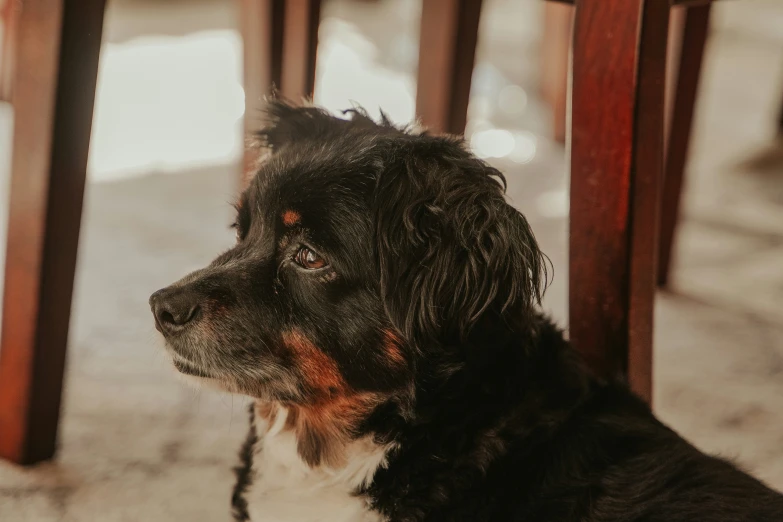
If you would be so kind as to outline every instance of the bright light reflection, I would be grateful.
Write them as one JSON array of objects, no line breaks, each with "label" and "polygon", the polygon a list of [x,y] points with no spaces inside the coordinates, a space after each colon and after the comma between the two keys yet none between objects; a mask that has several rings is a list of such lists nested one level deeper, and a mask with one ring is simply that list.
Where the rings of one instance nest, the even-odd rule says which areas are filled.
[{"label": "bright light reflection", "polygon": [[468,110],[468,115],[470,119],[477,118],[487,118],[492,115],[494,102],[490,98],[478,95],[470,99]]},{"label": "bright light reflection", "polygon": [[[234,163],[240,158],[244,146],[241,120],[245,107],[242,85],[242,41],[238,32],[227,30],[199,32],[184,36],[145,36],[121,43],[104,45],[102,51],[88,171],[92,180],[105,180],[151,172],[168,172],[206,165]],[[321,22],[315,102],[337,112],[358,103],[377,117],[381,107],[393,122],[408,123],[414,119],[415,81],[412,76],[394,71],[378,64],[378,48],[353,25],[331,17]],[[399,53],[409,52],[400,46]]]},{"label": "bright light reflection", "polygon": [[363,106],[369,113],[377,117],[381,108],[392,121],[402,124],[410,123],[415,117],[415,84],[412,77],[381,66],[376,61],[378,50],[372,42],[359,32],[353,24],[341,20],[330,18],[321,22],[318,58],[318,69],[319,75],[316,81],[315,103],[333,111],[339,111],[356,104]]},{"label": "bright light reflection", "polygon": [[470,142],[471,146],[478,157],[485,158],[500,158],[506,156],[513,151],[515,144],[515,139],[512,133],[506,130],[500,129],[490,129],[477,132],[472,135]]},{"label": "bright light reflection", "polygon": [[537,149],[537,140],[535,135],[527,131],[517,131],[513,132],[504,129],[492,128],[488,122],[481,120],[473,122],[469,125],[470,144],[473,151],[480,158],[507,158],[517,163],[522,164],[528,163],[534,159]]},{"label": "bright light reflection", "polygon": [[243,147],[240,119],[244,111],[244,94],[241,84],[241,39],[235,31],[221,30],[195,33],[185,36],[144,36],[119,44],[106,44],[102,49],[89,163],[91,179],[109,179],[150,171],[172,171],[199,165],[235,162],[239,158]]},{"label": "bright light reflection", "polygon": [[497,101],[500,111],[511,116],[518,116],[524,113],[528,102],[528,97],[526,91],[517,85],[506,85],[498,94]]},{"label": "bright light reflection", "polygon": [[513,161],[520,164],[526,164],[533,160],[536,154],[537,148],[537,140],[535,135],[527,131],[513,133],[514,141],[514,150],[509,154],[509,158]]},{"label": "bright light reflection", "polygon": [[539,213],[542,217],[549,218],[558,218],[567,217],[569,209],[569,196],[566,190],[558,190],[545,192],[539,195],[536,199],[536,206]]}]

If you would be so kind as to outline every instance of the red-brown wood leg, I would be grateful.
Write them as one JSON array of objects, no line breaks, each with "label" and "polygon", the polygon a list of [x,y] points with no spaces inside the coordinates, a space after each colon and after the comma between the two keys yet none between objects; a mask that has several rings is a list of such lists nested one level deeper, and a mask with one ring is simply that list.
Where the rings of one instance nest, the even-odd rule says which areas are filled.
[{"label": "red-brown wood leg", "polygon": [[13,70],[14,69],[16,33],[18,24],[18,17],[20,9],[20,4],[13,0],[5,0],[0,9],[0,24],[3,30],[3,37],[0,43],[0,101],[10,101],[12,94]]},{"label": "red-brown wood leg", "polygon": [[281,81],[280,88],[282,94],[287,98],[297,101],[302,98],[312,98],[314,92],[318,28],[320,19],[320,12],[321,2],[317,0],[286,0],[283,36]]},{"label": "red-brown wood leg", "polygon": [[[285,0],[239,0],[239,20],[243,41],[243,84],[245,96],[244,131],[247,140],[262,124],[263,97],[270,92],[273,85],[279,87],[282,67],[283,12]],[[244,155],[241,182],[243,187],[254,171],[259,152],[252,147],[246,146]]]},{"label": "red-brown wood leg", "polygon": [[104,9],[104,0],[28,0],[23,5],[17,37],[17,65],[14,82],[14,105],[15,109],[10,200],[0,356],[0,456],[20,464],[30,464],[51,458],[55,452],[72,293]]},{"label": "red-brown wood leg", "polygon": [[[295,101],[307,97],[312,97],[314,89],[318,26],[320,15],[320,0],[240,0],[240,23],[244,45],[243,63],[244,73],[245,109],[244,125],[246,136],[251,136],[263,123],[263,97],[270,93],[273,86],[285,97]],[[245,151],[243,166],[243,183],[254,171],[259,151],[249,147]]]},{"label": "red-brown wood leg", "polygon": [[604,376],[627,375],[633,390],[647,400],[651,400],[652,331],[659,193],[663,167],[664,104],[666,55],[669,11],[668,0],[576,0],[573,52],[571,137],[569,143],[571,159],[570,276],[570,336],[574,345],[597,373]]},{"label": "red-brown wood leg", "polygon": [[552,110],[552,133],[555,140],[562,143],[566,137],[569,56],[573,23],[573,7],[565,4],[547,2],[545,6],[544,19],[544,25],[540,52],[541,62],[540,66],[541,74],[540,88],[542,97],[550,106]]},{"label": "red-brown wood leg", "polygon": [[465,129],[481,9],[481,0],[423,0],[421,19],[416,108],[417,115],[425,126],[436,131],[462,135]]},{"label": "red-brown wood leg", "polygon": [[670,109],[665,170],[662,197],[660,220],[659,258],[657,274],[657,284],[664,287],[668,282],[675,234],[680,212],[680,205],[685,166],[687,161],[694,110],[697,95],[702,62],[709,26],[710,4],[688,8],[680,7],[673,10],[671,49],[670,55],[672,63],[672,80],[673,87],[670,98]]}]

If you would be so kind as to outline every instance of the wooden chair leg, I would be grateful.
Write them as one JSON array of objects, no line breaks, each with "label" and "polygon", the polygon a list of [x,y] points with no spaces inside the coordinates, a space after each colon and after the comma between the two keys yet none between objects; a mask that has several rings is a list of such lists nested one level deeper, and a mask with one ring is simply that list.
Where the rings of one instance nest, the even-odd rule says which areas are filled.
[{"label": "wooden chair leg", "polygon": [[710,4],[686,8],[678,8],[673,11],[671,28],[672,32],[670,59],[673,64],[672,77],[673,88],[671,92],[665,167],[660,218],[659,257],[657,275],[658,286],[665,286],[668,280],[676,228],[680,212],[680,204],[684,173],[690,142],[692,123],[703,57],[709,26]]},{"label": "wooden chair leg", "polygon": [[25,65],[15,69],[14,104],[15,109],[11,183],[0,361],[0,456],[18,463],[29,464],[51,458],[55,451],[67,338],[98,63],[105,0],[28,0],[23,4],[17,37],[17,63]]},{"label": "wooden chair leg", "polygon": [[15,53],[16,29],[17,29],[20,4],[12,0],[5,0],[5,3],[0,6],[0,24],[3,30],[3,37],[0,43],[0,101],[10,101],[12,94],[12,84]]},{"label": "wooden chair leg", "polygon": [[321,4],[320,0],[287,0],[285,4],[280,87],[281,93],[286,97],[291,99],[304,98],[312,98],[314,92],[318,26],[319,25]]},{"label": "wooden chair leg", "polygon": [[545,102],[549,104],[552,110],[552,120],[553,138],[562,144],[566,137],[569,56],[573,21],[573,6],[548,1],[544,7],[544,23],[540,54],[541,58],[540,91]]},{"label": "wooden chair leg", "polygon": [[[261,126],[263,98],[274,85],[284,97],[296,101],[302,98],[312,97],[314,91],[318,26],[320,17],[321,0],[240,0],[240,22],[244,45],[244,51],[245,131],[248,136]],[[244,160],[243,179],[247,178],[254,169],[257,156],[257,152],[247,148]]]},{"label": "wooden chair leg", "polygon": [[462,135],[465,129],[481,9],[481,0],[423,0],[421,20],[416,107],[417,115],[425,126],[436,131]]},{"label": "wooden chair leg", "polygon": [[633,390],[649,402],[652,395],[652,326],[660,181],[663,173],[664,97],[669,4],[665,1],[635,0],[576,0],[573,45],[571,155],[570,276],[570,339],[598,374],[605,376],[626,374]]}]

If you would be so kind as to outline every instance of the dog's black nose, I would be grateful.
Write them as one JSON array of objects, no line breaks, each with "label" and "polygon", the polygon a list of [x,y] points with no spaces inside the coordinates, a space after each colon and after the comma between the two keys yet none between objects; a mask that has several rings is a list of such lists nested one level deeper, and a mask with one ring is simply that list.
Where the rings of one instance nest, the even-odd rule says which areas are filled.
[{"label": "dog's black nose", "polygon": [[165,288],[152,294],[149,301],[155,320],[157,329],[165,335],[175,334],[181,331],[199,315],[200,309],[197,295],[183,288]]}]

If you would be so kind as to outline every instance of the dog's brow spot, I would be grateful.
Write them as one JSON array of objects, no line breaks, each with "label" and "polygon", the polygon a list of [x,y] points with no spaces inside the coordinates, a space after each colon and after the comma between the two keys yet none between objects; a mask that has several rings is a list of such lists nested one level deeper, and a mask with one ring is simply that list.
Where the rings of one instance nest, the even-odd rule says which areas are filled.
[{"label": "dog's brow spot", "polygon": [[282,215],[282,220],[284,225],[290,227],[299,224],[301,221],[301,216],[298,212],[289,209],[285,211]]}]

